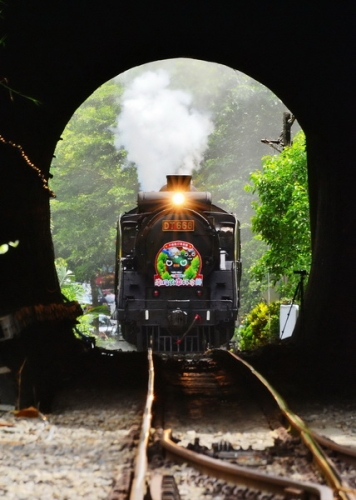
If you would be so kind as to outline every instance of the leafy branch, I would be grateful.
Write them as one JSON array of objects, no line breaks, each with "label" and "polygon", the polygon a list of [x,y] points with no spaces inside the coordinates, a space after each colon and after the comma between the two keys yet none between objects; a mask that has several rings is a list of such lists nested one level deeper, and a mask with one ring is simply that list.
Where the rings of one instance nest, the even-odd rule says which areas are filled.
[{"label": "leafy branch", "polygon": [[2,78],[0,81],[0,86],[1,86],[8,91],[10,96],[10,100],[13,101],[14,99],[14,94],[18,95],[33,102],[34,104],[39,105],[42,103],[40,101],[36,99],[26,95],[21,92],[14,89],[8,85],[8,81],[7,78]]},{"label": "leafy branch", "polygon": [[[40,101],[36,99],[26,95],[21,92],[16,90],[9,86],[8,78],[4,77],[0,80],[0,86],[7,90],[8,91],[10,96],[10,100],[13,101],[14,99],[13,95],[15,94],[20,96],[31,101],[36,105],[40,105],[41,103]],[[6,35],[2,35],[0,39],[0,46],[5,47],[5,41],[7,37]],[[1,0],[0,1],[0,8],[5,3]],[[0,10],[0,17],[2,17],[2,10]]]},{"label": "leafy branch", "polygon": [[7,243],[1,244],[0,247],[0,255],[3,254],[7,253],[8,249],[9,251],[9,247],[17,248],[16,247],[18,246],[19,242],[19,240],[15,240],[17,241],[11,241]]}]

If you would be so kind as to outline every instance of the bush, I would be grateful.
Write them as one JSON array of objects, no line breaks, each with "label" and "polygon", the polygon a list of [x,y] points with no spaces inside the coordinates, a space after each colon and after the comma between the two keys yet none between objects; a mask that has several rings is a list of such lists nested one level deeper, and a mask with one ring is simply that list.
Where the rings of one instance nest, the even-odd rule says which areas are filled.
[{"label": "bush", "polygon": [[269,304],[262,302],[253,308],[247,315],[242,324],[239,328],[236,335],[239,350],[252,350],[265,345],[278,342],[279,338],[279,322],[280,300]]},{"label": "bush", "polygon": [[[75,277],[72,271],[68,269],[66,260],[58,257],[55,261],[56,270],[62,294],[65,300],[72,301],[76,301],[82,305],[83,305],[83,300],[85,296],[85,287],[79,283],[75,282]],[[97,336],[98,332],[95,326],[95,320],[98,322],[99,314],[109,314],[108,306],[96,306],[89,309],[86,308],[85,314],[77,318],[77,323],[75,336],[78,336],[78,331],[87,336]]]}]

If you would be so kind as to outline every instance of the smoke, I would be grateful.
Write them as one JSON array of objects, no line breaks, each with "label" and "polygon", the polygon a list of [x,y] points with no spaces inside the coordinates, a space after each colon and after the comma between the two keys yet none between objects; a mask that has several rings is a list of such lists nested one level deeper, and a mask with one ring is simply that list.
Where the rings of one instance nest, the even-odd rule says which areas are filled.
[{"label": "smoke", "polygon": [[186,91],[169,89],[170,78],[168,73],[163,70],[146,72],[132,81],[131,85],[125,91],[122,98],[120,113],[115,131],[115,147],[119,149],[123,146],[128,153],[128,160],[136,164],[138,172],[138,177],[142,190],[147,191],[158,190],[165,183],[167,174],[191,174],[194,168],[198,168],[208,144],[208,136],[213,132],[213,124],[208,114],[201,113],[192,107],[192,96]]}]

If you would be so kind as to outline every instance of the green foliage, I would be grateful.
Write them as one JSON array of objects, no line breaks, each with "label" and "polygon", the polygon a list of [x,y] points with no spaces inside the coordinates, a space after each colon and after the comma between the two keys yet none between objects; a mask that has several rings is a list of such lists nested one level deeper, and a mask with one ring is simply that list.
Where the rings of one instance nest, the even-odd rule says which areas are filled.
[{"label": "green foliage", "polygon": [[55,261],[56,270],[62,294],[69,301],[76,301],[82,303],[83,298],[85,294],[84,287],[80,284],[75,282],[75,276],[73,272],[67,268],[67,262],[61,258],[57,258]]},{"label": "green foliage", "polygon": [[206,152],[201,168],[195,174],[195,184],[200,187],[213,192],[215,203],[232,212],[237,214],[242,224],[249,223],[252,214],[251,205],[251,194],[247,194],[244,187],[252,171],[259,167],[262,157],[266,150],[266,146],[260,142],[266,135],[278,137],[282,126],[282,115],[286,108],[271,91],[248,76],[235,72],[227,81],[228,85],[220,99],[213,99],[211,107],[215,128],[209,139],[209,148]]},{"label": "green foliage", "polygon": [[[14,94],[31,101],[36,105],[40,105],[41,103],[40,101],[34,98],[24,94],[21,92],[13,88],[6,83],[5,82],[3,78],[1,81],[0,79],[0,86],[3,88],[8,92],[10,100],[13,101],[14,99]],[[0,45],[3,45],[4,40],[4,36],[0,41]]]},{"label": "green foliage", "polygon": [[309,270],[311,262],[310,229],[305,140],[303,132],[299,132],[294,139],[293,145],[286,148],[278,155],[264,157],[262,170],[255,171],[251,176],[251,184],[247,185],[246,191],[258,194],[258,200],[252,203],[256,213],[252,218],[252,230],[257,234],[257,238],[263,240],[268,247],[264,254],[252,265],[252,274],[261,281],[268,273],[275,284],[279,281],[279,289],[283,295],[291,295],[299,279],[292,271],[302,269]]},{"label": "green foliage", "polygon": [[[55,265],[60,286],[62,293],[66,300],[71,301],[76,301],[82,304],[85,293],[84,286],[79,283],[75,282],[75,275],[67,266],[67,262],[62,258],[57,258],[55,261]],[[85,335],[95,335],[95,329],[93,325],[94,321],[99,317],[99,314],[107,314],[108,310],[106,306],[97,306],[89,309],[81,316],[77,318],[78,322],[77,329]]]},{"label": "green foliage", "polygon": [[260,280],[253,274],[252,269],[254,263],[260,259],[266,250],[266,246],[263,241],[254,239],[250,227],[246,224],[241,228],[242,254],[242,263],[243,269],[240,286],[241,290],[241,300],[240,315],[246,315],[261,299],[264,295],[264,291],[268,285],[268,280],[264,277]]},{"label": "green foliage", "polygon": [[231,212],[236,214],[241,223],[242,256],[243,270],[241,284],[241,312],[246,313],[260,300],[263,294],[263,289],[268,285],[264,276],[257,277],[251,273],[250,269],[256,260],[260,259],[266,249],[266,245],[262,240],[254,239],[251,230],[251,218],[254,213],[250,202],[257,199],[257,193],[243,189],[250,178],[251,172],[260,166],[262,157],[266,151],[266,147],[260,140],[266,137],[277,138],[281,132],[283,112],[286,110],[283,104],[271,91],[249,77],[240,73],[236,72],[230,78],[226,77],[226,87],[220,98],[211,99],[215,128],[209,139],[209,147],[205,154],[205,158],[199,171],[194,173],[194,183],[200,189],[212,192],[214,203]]},{"label": "green foliage", "polygon": [[97,270],[114,268],[116,229],[116,224],[120,214],[134,206],[138,189],[136,170],[132,168],[124,168],[126,151],[117,151],[114,146],[114,136],[112,129],[115,125],[119,110],[118,97],[122,87],[111,81],[98,89],[74,114],[63,134],[63,140],[57,146],[55,163],[53,167],[54,176],[53,186],[58,198],[52,201],[53,236],[56,255],[66,259],[80,281],[89,280]]},{"label": "green foliage", "polygon": [[263,302],[254,307],[246,317],[243,323],[239,328],[236,335],[236,339],[240,350],[252,350],[268,344],[278,342],[279,338],[279,312],[281,302],[277,301],[278,302],[273,302],[268,305]]},{"label": "green foliage", "polygon": [[19,244],[19,240],[15,240],[17,241],[11,241],[7,243],[1,244],[0,245],[0,255],[8,252],[10,248],[17,248],[17,247]]},{"label": "green foliage", "polygon": [[[57,258],[55,261],[55,265],[60,286],[62,294],[66,300],[71,301],[76,301],[81,303],[85,293],[84,287],[80,284],[75,282],[75,276],[72,271],[68,269],[66,261],[62,258]],[[89,334],[91,333],[91,328],[90,326],[92,321],[91,318],[85,315],[83,315],[78,318],[78,328],[82,333]]]}]

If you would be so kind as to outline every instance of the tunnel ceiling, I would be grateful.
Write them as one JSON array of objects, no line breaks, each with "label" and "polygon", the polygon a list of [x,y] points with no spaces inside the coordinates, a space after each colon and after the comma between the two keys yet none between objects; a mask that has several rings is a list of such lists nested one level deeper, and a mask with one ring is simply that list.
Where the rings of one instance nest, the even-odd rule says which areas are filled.
[{"label": "tunnel ceiling", "polygon": [[[13,1],[3,7],[2,32],[5,37],[5,44],[1,50],[2,75],[14,89],[39,100],[43,104],[32,115],[49,114],[47,120],[68,120],[75,110],[96,88],[109,79],[135,66],[160,59],[187,57],[220,63],[245,72],[271,89],[296,114],[304,129],[308,129],[316,116],[325,115],[331,119],[345,103],[338,90],[343,81],[343,92],[348,92],[351,75],[347,61],[351,54],[354,18],[348,6],[329,1],[324,3],[322,9],[310,2],[287,3],[275,0],[267,3],[256,1],[239,1],[227,4],[210,1],[181,2],[174,5],[163,1],[126,3],[108,0],[97,3],[86,1],[72,2],[68,0],[51,2],[37,0],[29,4]],[[58,116],[51,115],[55,108]],[[334,100],[330,104],[331,92]]]}]

